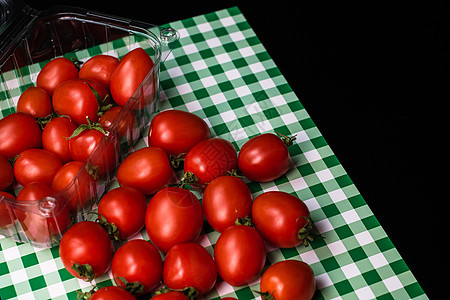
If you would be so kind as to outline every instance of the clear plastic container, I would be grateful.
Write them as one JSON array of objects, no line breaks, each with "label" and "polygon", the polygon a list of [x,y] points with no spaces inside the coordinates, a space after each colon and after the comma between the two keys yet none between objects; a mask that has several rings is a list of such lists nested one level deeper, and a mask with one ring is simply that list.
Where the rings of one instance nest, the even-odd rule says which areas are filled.
[{"label": "clear plastic container", "polygon": [[[75,58],[84,61],[97,54],[108,54],[120,58],[136,47],[141,47],[151,56],[154,66],[114,120],[99,144],[78,172],[74,179],[61,191],[49,197],[31,201],[18,201],[0,195],[0,234],[19,242],[28,242],[37,247],[49,247],[58,245],[63,234],[70,226],[79,221],[87,219],[87,213],[94,207],[115,175],[119,164],[127,155],[158,108],[159,98],[159,75],[160,65],[167,57],[178,39],[178,32],[172,28],[163,28],[137,21],[91,12],[76,7],[57,6],[45,11],[38,11],[17,0],[0,0],[1,9],[0,14],[2,25],[0,29],[0,119],[12,113],[21,93],[31,85],[35,85],[37,76],[41,68],[50,60],[57,57]],[[110,147],[114,148],[115,158],[114,167],[99,173],[97,166],[104,160],[103,153]],[[77,208],[69,210],[69,202]]]}]

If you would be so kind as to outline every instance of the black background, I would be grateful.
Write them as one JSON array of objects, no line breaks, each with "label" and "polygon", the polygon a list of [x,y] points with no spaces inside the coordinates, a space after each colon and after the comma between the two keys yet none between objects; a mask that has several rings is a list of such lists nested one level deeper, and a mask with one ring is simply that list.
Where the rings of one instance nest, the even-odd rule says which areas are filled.
[{"label": "black background", "polygon": [[159,25],[234,6],[238,6],[304,106],[413,273],[430,299],[443,290],[448,265],[444,219],[448,198],[438,178],[448,178],[444,164],[448,157],[439,151],[448,137],[447,133],[434,136],[442,127],[437,122],[443,120],[438,112],[445,112],[449,93],[441,95],[438,91],[449,85],[440,74],[449,72],[449,12],[439,2],[407,2],[395,5],[374,1],[356,1],[352,3],[313,1],[256,1],[187,1],[178,3],[173,1],[81,1],[56,0],[51,2],[28,0],[29,5],[39,10],[44,10],[55,4],[70,5]]}]

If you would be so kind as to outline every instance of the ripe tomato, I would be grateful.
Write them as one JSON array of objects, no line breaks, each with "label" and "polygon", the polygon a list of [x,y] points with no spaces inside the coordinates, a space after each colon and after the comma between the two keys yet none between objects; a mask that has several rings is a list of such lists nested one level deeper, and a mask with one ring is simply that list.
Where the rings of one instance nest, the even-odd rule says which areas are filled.
[{"label": "ripe tomato", "polygon": [[113,122],[116,117],[120,112],[122,108],[121,106],[114,106],[109,109],[105,111],[98,121],[101,125],[104,130],[117,130],[119,137],[127,137],[127,140],[134,140],[138,138],[139,134],[138,126],[135,114],[131,113],[127,113],[129,114],[118,122],[117,128],[110,128]]},{"label": "ripe tomato", "polygon": [[201,204],[195,195],[188,190],[176,187],[168,187],[163,189],[153,196],[147,208],[145,219],[146,229],[150,240],[158,249],[165,253],[173,246],[180,243],[193,242],[198,238],[201,232],[203,223],[203,214]]},{"label": "ripe tomato", "polygon": [[110,266],[113,254],[113,249],[111,240],[105,229],[98,223],[90,221],[82,221],[69,228],[62,238],[59,247],[59,254],[64,266],[68,272],[75,277],[83,279],[87,281],[92,281],[93,279],[106,273]]},{"label": "ripe tomato", "polygon": [[63,165],[59,159],[51,152],[43,149],[27,149],[20,153],[14,164],[14,172],[17,182],[23,185],[33,182],[39,182],[50,186],[54,177],[57,172]]},{"label": "ripe tomato", "polygon": [[187,153],[194,145],[203,140],[210,138],[210,130],[206,122],[195,114],[189,112],[178,110],[166,110],[155,115],[151,122],[148,135],[148,142],[150,146],[157,146],[162,148],[170,155],[177,156],[182,153]]},{"label": "ripe tomato", "polygon": [[132,294],[121,288],[116,286],[107,286],[98,290],[91,296],[87,299],[94,300],[119,300],[117,299],[124,300],[134,300],[136,299]]},{"label": "ripe tomato", "polygon": [[205,184],[220,176],[224,175],[229,171],[235,170],[237,167],[237,153],[233,145],[227,140],[219,138],[210,138],[197,143],[186,155],[184,163],[184,173],[191,172],[198,178],[198,184]]},{"label": "ripe tomato", "polygon": [[111,96],[118,105],[124,106],[128,99],[133,96],[133,95],[141,83],[153,67],[153,61],[146,51],[141,48],[136,48],[128,53],[122,58],[112,74],[110,80],[110,86]]},{"label": "ripe tomato", "polygon": [[14,171],[13,167],[9,161],[4,157],[0,154],[0,171],[1,169],[0,178],[0,190],[4,190],[11,186],[14,180]]},{"label": "ripe tomato", "polygon": [[31,114],[34,118],[42,118],[47,116],[51,114],[53,110],[51,99],[48,93],[43,89],[38,87],[30,86],[20,96],[17,103],[17,111]]},{"label": "ripe tomato", "polygon": [[68,138],[72,135],[73,131],[78,127],[70,118],[66,117],[57,117],[48,122],[45,126],[42,132],[42,147],[56,155],[60,160],[64,164],[72,160],[69,149],[69,142]]},{"label": "ripe tomato", "polygon": [[136,239],[126,243],[118,249],[113,258],[111,268],[113,278],[118,286],[127,289],[132,288],[131,293],[135,295],[142,295],[150,292],[160,284],[162,277],[163,264],[161,255],[155,246],[149,242],[141,239]]},{"label": "ripe tomato", "polygon": [[49,95],[52,96],[54,91],[57,86],[64,82],[78,77],[78,70],[74,64],[68,59],[63,57],[59,57],[54,59],[49,62],[42,68],[37,77],[36,86],[46,90]]},{"label": "ripe tomato", "polygon": [[309,235],[312,228],[312,223],[310,213],[305,203],[295,196],[281,191],[270,191],[257,196],[253,202],[252,213],[252,219],[256,229],[267,242],[277,247],[284,248],[289,248],[297,246],[303,242],[306,246],[308,241],[313,239]]},{"label": "ripe tomato", "polygon": [[29,114],[21,112],[17,112],[0,119],[0,155],[1,155],[8,159],[12,159],[18,154],[23,151],[30,148],[40,148],[42,140],[41,137],[41,130],[35,119]]},{"label": "ripe tomato", "polygon": [[201,295],[208,293],[214,287],[217,277],[217,269],[214,260],[207,250],[197,243],[182,243],[171,247],[165,258],[163,270],[163,280],[165,284],[169,289],[178,290],[190,287],[194,288]]},{"label": "ripe tomato", "polygon": [[3,202],[1,199],[5,199],[5,198],[13,200],[16,198],[11,194],[3,191],[0,191],[0,231],[6,229],[10,226],[14,224],[15,216],[12,207],[4,200]]},{"label": "ripe tomato", "polygon": [[189,299],[184,293],[176,291],[167,291],[169,292],[164,292],[160,294],[158,294],[151,298],[153,300],[189,300]]},{"label": "ripe tomato", "polygon": [[151,195],[155,193],[170,184],[175,182],[176,178],[174,170],[171,167],[167,154],[160,147],[144,147],[132,153],[127,157],[123,161],[119,166],[117,173],[117,179],[120,185],[132,186],[138,189],[146,195]]},{"label": "ripe tomato", "polygon": [[287,146],[277,135],[269,133],[265,133],[251,139],[244,144],[240,150],[238,158],[238,167],[244,176],[253,181],[262,182],[266,182],[274,180],[286,173],[290,167],[291,161]]},{"label": "ripe tomato", "polygon": [[144,227],[145,221],[145,215],[147,204],[145,195],[141,192],[133,187],[121,186],[106,193],[100,201],[98,208],[98,213],[110,223],[114,224],[117,227],[119,239],[127,239],[135,235]]},{"label": "ripe tomato", "polygon": [[236,219],[246,217],[251,215],[252,201],[252,195],[250,190],[246,184],[241,179],[234,176],[222,176],[215,179],[208,184],[203,194],[202,203],[204,214],[206,219],[213,229],[219,232],[223,232],[226,228],[235,224]]},{"label": "ripe tomato", "polygon": [[79,71],[79,78],[85,78],[92,79],[96,80],[100,82],[109,89],[110,83],[110,79],[113,72],[119,63],[119,59],[115,57],[108,55],[97,55],[84,62]]},{"label": "ripe tomato", "polygon": [[218,272],[222,279],[231,285],[236,287],[251,283],[257,279],[261,272],[264,266],[266,258],[266,251],[263,239],[254,228],[244,225],[233,225],[222,232],[218,239],[214,249],[214,257],[217,266]]},{"label": "ripe tomato", "polygon": [[314,274],[312,268],[307,263],[296,260],[284,260],[276,263],[270,266],[263,274],[260,283],[260,291],[266,295],[270,295],[277,300],[289,300],[293,299],[304,300],[309,300],[313,297],[316,287]]}]

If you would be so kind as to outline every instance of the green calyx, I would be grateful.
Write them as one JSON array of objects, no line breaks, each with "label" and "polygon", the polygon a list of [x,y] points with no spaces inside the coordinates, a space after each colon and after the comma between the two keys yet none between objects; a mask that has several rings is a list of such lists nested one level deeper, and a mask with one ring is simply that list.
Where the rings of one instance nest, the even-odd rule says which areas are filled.
[{"label": "green calyx", "polygon": [[245,216],[244,218],[240,217],[237,218],[235,222],[235,225],[243,225],[251,227],[254,227],[254,225],[250,216]]},{"label": "green calyx", "polygon": [[80,124],[78,128],[74,130],[73,134],[69,137],[66,139],[71,139],[77,136],[86,130],[91,130],[91,129],[100,131],[101,133],[106,134],[106,133],[101,124],[96,122],[94,123],[91,122],[89,117],[87,116],[86,115],[87,124]]},{"label": "green calyx", "polygon": [[116,277],[116,282],[119,280],[123,283],[124,287],[125,290],[134,295],[139,295],[144,293],[145,289],[144,285],[141,283],[137,281],[135,282],[128,282],[124,277],[118,276],[120,277]]},{"label": "green calyx", "polygon": [[77,272],[77,274],[83,279],[84,277],[86,281],[91,282],[95,277],[95,273],[91,266],[88,264],[83,264],[83,265],[76,263],[74,263],[71,268],[75,271]]},{"label": "green calyx", "polygon": [[291,137],[287,136],[277,132],[275,132],[276,134],[280,136],[285,145],[288,147],[292,145],[294,140],[296,140],[296,136],[295,135]]},{"label": "green calyx", "polygon": [[116,240],[116,241],[120,240],[119,235],[119,228],[113,223],[108,222],[108,221],[105,217],[100,214],[96,212],[92,211],[91,213],[98,215],[100,217],[95,221],[99,224],[105,229],[112,240]]}]

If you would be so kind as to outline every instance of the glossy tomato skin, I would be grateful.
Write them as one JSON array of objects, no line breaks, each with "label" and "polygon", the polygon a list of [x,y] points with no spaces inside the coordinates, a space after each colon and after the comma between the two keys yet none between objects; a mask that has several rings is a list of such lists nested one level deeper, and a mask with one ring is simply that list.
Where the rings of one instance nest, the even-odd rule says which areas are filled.
[{"label": "glossy tomato skin", "polygon": [[258,278],[264,266],[266,258],[266,251],[263,239],[255,229],[245,225],[233,225],[222,232],[218,239],[214,249],[214,258],[217,266],[218,272],[222,279],[231,285],[236,287],[251,283]]},{"label": "glossy tomato skin", "polygon": [[260,283],[260,291],[264,293],[265,292],[272,295],[274,299],[281,300],[289,300],[293,299],[304,300],[311,300],[314,294],[316,286],[314,274],[313,270],[307,263],[296,260],[284,260],[276,263],[270,266],[263,274]]},{"label": "glossy tomato skin", "polygon": [[6,159],[11,159],[23,151],[30,148],[40,148],[42,144],[41,130],[35,119],[29,114],[21,112],[17,112],[0,119],[0,155],[3,155]]},{"label": "glossy tomato skin", "polygon": [[52,96],[54,91],[57,86],[64,82],[78,77],[78,70],[74,64],[68,59],[63,57],[59,57],[52,60],[45,65],[39,73],[36,82],[36,86],[46,90],[49,95]]},{"label": "glossy tomato skin", "polygon": [[48,93],[44,89],[33,86],[29,86],[20,96],[18,100],[16,110],[19,112],[23,112],[31,114],[34,118],[42,118],[47,116],[53,112],[53,109],[51,99]]},{"label": "glossy tomato skin", "polygon": [[178,110],[166,110],[155,115],[151,122],[148,137],[149,146],[157,146],[162,148],[170,155],[176,156],[182,153],[186,153],[195,145],[201,141],[208,139],[211,135],[208,124],[198,116],[190,112]]},{"label": "glossy tomato skin", "polygon": [[239,151],[238,160],[238,167],[244,176],[253,181],[262,182],[266,182],[274,180],[278,178],[287,172],[291,164],[291,158],[286,145],[276,134],[266,133],[255,137],[246,142]]},{"label": "glossy tomato skin", "polygon": [[14,171],[13,167],[9,161],[4,157],[0,154],[0,171],[1,169],[0,178],[0,191],[5,190],[12,185],[13,182],[15,177],[14,176]]},{"label": "glossy tomato skin", "polygon": [[159,294],[151,298],[153,300],[189,300],[189,299],[186,295],[181,292],[175,291],[170,291],[160,294]]},{"label": "glossy tomato skin", "polygon": [[27,149],[20,153],[14,164],[14,172],[17,182],[23,185],[33,182],[39,182],[50,186],[56,173],[63,165],[59,159],[52,152],[42,149]]},{"label": "glossy tomato skin", "polygon": [[85,78],[92,79],[96,80],[100,82],[109,89],[110,83],[110,79],[113,72],[119,63],[119,59],[113,56],[101,54],[94,56],[85,62],[81,67],[79,71],[79,78]]},{"label": "glossy tomato skin", "polygon": [[145,215],[147,204],[145,195],[141,192],[133,187],[122,186],[109,191],[105,194],[100,201],[98,208],[98,213],[110,223],[113,223],[118,229],[119,233],[118,237],[121,239],[127,239],[135,235],[144,227],[145,221]]},{"label": "glossy tomato skin", "polygon": [[132,153],[122,161],[118,168],[117,175],[117,179],[120,185],[123,185],[135,187],[146,195],[150,195],[154,194],[168,185],[175,182],[176,178],[175,173],[171,166],[167,155],[164,150],[158,147],[144,147]]},{"label": "glossy tomato skin", "polygon": [[134,300],[136,299],[132,294],[121,288],[116,286],[107,286],[100,289],[93,294],[89,299],[92,300]]},{"label": "glossy tomato skin", "polygon": [[214,260],[207,250],[197,243],[190,243],[186,243],[178,244],[170,248],[165,258],[163,272],[163,281],[168,288],[176,290],[191,287],[195,288],[201,296],[207,293],[214,287],[217,277],[217,269]]},{"label": "glossy tomato skin", "polygon": [[235,170],[237,167],[237,152],[233,145],[227,140],[219,138],[210,138],[197,143],[186,155],[184,163],[184,172],[192,172],[198,179],[198,184],[205,184],[220,176],[224,175],[229,171]]},{"label": "glossy tomato skin", "polygon": [[168,187],[163,189],[153,196],[147,208],[145,225],[150,240],[158,249],[165,253],[174,245],[181,243],[194,242],[200,235],[203,224],[203,214],[201,204],[195,195],[188,190],[176,187]]},{"label": "glossy tomato skin", "polygon": [[219,232],[223,232],[228,227],[234,225],[236,220],[239,218],[250,217],[253,202],[251,192],[249,188],[240,178],[233,176],[220,176],[209,183],[205,189],[202,200],[203,211],[206,219],[213,229]]},{"label": "glossy tomato skin", "polygon": [[295,196],[285,192],[279,191],[270,191],[260,195],[254,199],[252,210],[252,219],[256,229],[267,242],[277,247],[284,248],[289,248],[297,246],[303,242],[299,235],[299,231],[303,228],[308,225],[308,218],[310,218],[310,213],[305,203]]},{"label": "glossy tomato skin", "polygon": [[[12,206],[10,205],[5,201],[0,201],[0,229],[2,229],[6,228],[6,227],[14,224],[14,220],[16,219],[15,215],[14,215]],[[0,199],[5,198],[14,200],[16,198],[11,194],[9,193],[4,191],[0,191]]]},{"label": "glossy tomato skin", "polygon": [[119,287],[125,288],[125,284],[121,278],[123,278],[129,283],[139,282],[144,287],[135,295],[142,295],[150,292],[160,284],[162,277],[163,264],[161,255],[155,246],[149,242],[141,239],[136,239],[128,242],[121,246],[114,255],[112,262],[111,269],[114,280]]},{"label": "glossy tomato skin", "polygon": [[113,254],[112,242],[105,229],[98,223],[90,221],[83,221],[75,224],[67,230],[60,242],[59,249],[60,257],[67,271],[75,277],[86,280],[86,276],[81,276],[71,267],[75,264],[82,265],[89,264],[95,274],[91,274],[95,278],[104,274],[109,270]]},{"label": "glossy tomato skin", "polygon": [[77,127],[77,126],[70,118],[66,117],[57,117],[48,122],[44,128],[42,132],[42,148],[51,152],[57,156],[63,164],[64,164],[72,160],[72,158],[69,149],[69,138]]}]

